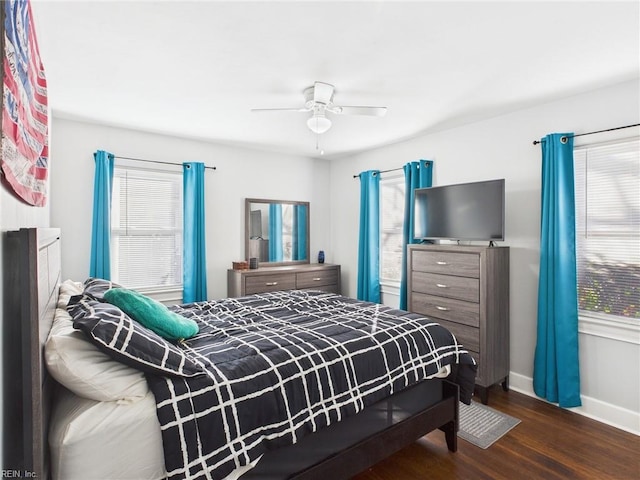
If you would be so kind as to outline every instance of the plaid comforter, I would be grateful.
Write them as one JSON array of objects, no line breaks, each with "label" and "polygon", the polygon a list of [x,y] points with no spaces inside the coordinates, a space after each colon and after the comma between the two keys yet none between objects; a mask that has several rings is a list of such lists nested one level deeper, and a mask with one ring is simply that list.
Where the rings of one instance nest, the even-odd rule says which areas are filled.
[{"label": "plaid comforter", "polygon": [[198,322],[201,332],[181,345],[189,358],[202,367],[206,373],[191,377],[147,376],[155,397],[162,433],[168,479],[222,479],[235,469],[252,461],[268,450],[296,442],[301,437],[355,413],[391,394],[434,375],[445,365],[452,365],[462,387],[462,400],[469,402],[476,368],[473,360],[448,330],[418,315],[323,292],[291,291],[270,293],[171,307],[177,312]]}]

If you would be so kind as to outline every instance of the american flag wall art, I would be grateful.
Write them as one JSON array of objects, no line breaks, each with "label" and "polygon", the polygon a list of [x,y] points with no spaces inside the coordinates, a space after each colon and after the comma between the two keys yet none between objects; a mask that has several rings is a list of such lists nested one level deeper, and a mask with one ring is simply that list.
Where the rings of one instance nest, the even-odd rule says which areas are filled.
[{"label": "american flag wall art", "polygon": [[49,156],[48,151],[48,130],[47,87],[44,69],[39,52],[29,0],[7,0],[2,3],[2,27],[3,57],[2,80],[2,133],[0,157],[0,165],[7,184],[21,199],[31,205],[42,206],[46,204]]}]

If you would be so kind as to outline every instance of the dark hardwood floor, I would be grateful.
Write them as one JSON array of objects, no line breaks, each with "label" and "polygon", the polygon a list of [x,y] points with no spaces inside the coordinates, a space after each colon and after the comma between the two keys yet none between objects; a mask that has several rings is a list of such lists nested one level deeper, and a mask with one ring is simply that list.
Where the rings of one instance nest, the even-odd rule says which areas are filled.
[{"label": "dark hardwood floor", "polygon": [[452,453],[447,450],[443,432],[435,431],[367,471],[355,476],[353,480],[473,479],[503,479],[507,480],[530,479],[591,479],[640,480],[640,437],[544,402],[513,391],[504,392],[498,386],[490,389],[489,406],[519,419],[522,422],[486,450],[458,438],[458,452]]}]

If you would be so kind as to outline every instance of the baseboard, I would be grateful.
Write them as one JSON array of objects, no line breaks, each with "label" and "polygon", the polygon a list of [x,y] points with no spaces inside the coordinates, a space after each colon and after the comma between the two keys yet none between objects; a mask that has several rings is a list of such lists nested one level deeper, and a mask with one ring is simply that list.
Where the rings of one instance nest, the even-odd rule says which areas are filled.
[{"label": "baseboard", "polygon": [[[569,410],[614,427],[640,436],[640,413],[636,412],[613,405],[594,398],[581,395],[582,406],[568,409]],[[509,381],[509,388],[520,393],[533,397],[546,402],[546,401],[535,394],[533,388],[533,379],[516,373],[510,372]]]}]

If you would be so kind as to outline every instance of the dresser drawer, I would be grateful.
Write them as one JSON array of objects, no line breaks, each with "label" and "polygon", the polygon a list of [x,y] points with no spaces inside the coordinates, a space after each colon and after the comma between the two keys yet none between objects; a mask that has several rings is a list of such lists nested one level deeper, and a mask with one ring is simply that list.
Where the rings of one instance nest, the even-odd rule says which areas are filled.
[{"label": "dresser drawer", "polygon": [[249,276],[245,278],[245,294],[262,293],[272,291],[296,289],[296,273],[277,273],[279,274],[261,275]]},{"label": "dresser drawer", "polygon": [[416,292],[451,298],[478,303],[479,301],[479,279],[475,278],[461,277],[413,271],[411,274],[411,291]]},{"label": "dresser drawer", "polygon": [[414,292],[411,297],[411,305],[409,305],[409,309],[414,312],[437,319],[442,319],[475,327],[479,327],[479,321],[480,313],[479,304],[418,293]]},{"label": "dresser drawer", "polygon": [[480,277],[480,268],[479,255],[472,253],[461,253],[437,251],[413,251],[411,270],[416,271],[428,272],[476,278]]},{"label": "dresser drawer", "polygon": [[229,297],[238,297],[258,293],[274,291],[299,289],[308,290],[312,289],[340,294],[341,288],[340,265],[330,264],[302,264],[295,266],[278,266],[260,267],[256,269],[239,270],[227,269],[227,291]]},{"label": "dresser drawer", "polygon": [[444,327],[453,333],[459,343],[463,345],[467,349],[475,352],[480,351],[479,332],[478,328],[465,325],[444,320],[439,320],[438,318],[437,322]]},{"label": "dresser drawer", "polygon": [[313,271],[296,273],[296,286],[300,289],[310,289],[317,288],[321,290],[328,290],[325,288],[319,288],[324,286],[337,285],[338,283],[338,269],[324,269],[322,270],[317,270]]}]

